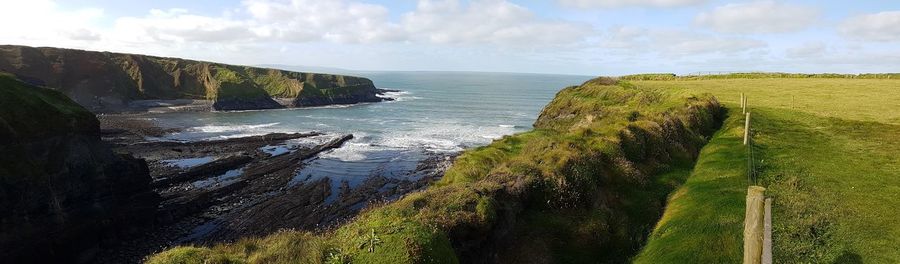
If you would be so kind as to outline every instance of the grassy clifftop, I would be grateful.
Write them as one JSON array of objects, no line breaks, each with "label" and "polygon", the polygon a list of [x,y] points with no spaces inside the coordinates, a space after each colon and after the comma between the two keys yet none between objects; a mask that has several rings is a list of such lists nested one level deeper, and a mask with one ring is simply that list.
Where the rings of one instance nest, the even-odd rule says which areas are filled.
[{"label": "grassy clifftop", "polygon": [[[712,93],[729,105],[732,112],[740,113],[739,100],[741,92],[748,95],[752,114],[755,162],[760,185],[767,187],[767,196],[773,197],[773,252],[775,263],[896,263],[900,261],[900,202],[900,134],[900,80],[887,78],[871,79],[845,78],[748,78],[663,81],[633,81],[636,85],[689,93]],[[635,263],[731,263],[740,261],[747,176],[747,148],[742,145],[743,120],[738,113],[729,118],[724,127],[705,148],[688,181],[673,194],[663,219],[659,223]]]},{"label": "grassy clifftop", "polygon": [[299,106],[380,101],[375,95],[377,90],[370,80],[359,77],[295,72],[181,59],[140,55],[53,48],[37,48],[22,46],[0,45],[0,72],[8,72],[27,82],[56,89],[66,94],[80,104],[94,110],[117,110],[133,100],[152,99],[206,99],[215,101],[217,110],[265,109],[283,107],[271,98],[289,98],[293,102],[287,106]]},{"label": "grassy clifftop", "polygon": [[99,123],[93,114],[73,102],[63,94],[52,90],[33,86],[24,83],[7,74],[0,73],[0,149],[2,153],[0,157],[0,181],[5,184],[1,187],[6,187],[5,183],[27,180],[34,175],[40,174],[41,169],[27,162],[23,162],[20,155],[25,151],[16,146],[22,143],[70,134],[80,134],[99,135]]},{"label": "grassy clifftop", "polygon": [[0,73],[0,115],[0,143],[10,143],[14,140],[28,140],[60,135],[67,133],[99,133],[98,122],[92,113],[77,105],[64,95],[58,92],[25,84],[8,74]]},{"label": "grassy clifftop", "polygon": [[566,88],[545,108],[532,131],[502,138],[489,145],[464,152],[438,184],[388,204],[367,209],[353,220],[334,230],[319,234],[296,231],[284,231],[262,238],[247,238],[234,243],[208,247],[177,247],[150,257],[149,263],[433,263],[447,263],[489,261],[514,263],[522,258],[564,263],[622,262],[633,256],[661,214],[667,194],[682,182],[699,150],[721,121],[721,109],[716,99],[706,95],[690,95],[643,87],[599,77],[582,85]]}]

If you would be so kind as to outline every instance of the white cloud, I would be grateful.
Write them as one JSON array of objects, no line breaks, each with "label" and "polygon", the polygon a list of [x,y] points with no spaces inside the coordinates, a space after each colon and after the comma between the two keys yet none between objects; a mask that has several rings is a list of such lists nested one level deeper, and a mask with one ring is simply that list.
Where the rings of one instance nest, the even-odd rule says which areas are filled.
[{"label": "white cloud", "polygon": [[605,40],[601,44],[603,47],[607,48],[629,50],[636,50],[644,48],[648,41],[646,38],[648,34],[648,30],[644,28],[631,26],[617,26],[610,29]]},{"label": "white cloud", "polygon": [[887,11],[878,13],[863,15],[850,18],[843,22],[838,28],[839,32],[845,36],[856,40],[875,41],[885,42],[900,41],[900,11]]},{"label": "white cloud", "polygon": [[824,54],[827,47],[825,43],[816,41],[817,42],[809,42],[786,50],[786,56],[789,58],[809,58],[818,57]]},{"label": "white cloud", "polygon": [[773,1],[755,1],[757,2],[730,4],[717,7],[712,11],[700,13],[695,19],[695,24],[708,27],[720,32],[731,33],[780,33],[800,31],[809,27],[819,19],[819,12],[817,8],[790,4],[780,3]]},{"label": "white cloud", "polygon": [[12,1],[0,0],[0,23],[0,43],[21,43],[31,45],[47,45],[46,39],[56,40],[56,44],[67,44],[100,39],[100,33],[94,30],[97,26],[97,22],[104,14],[103,9],[87,8],[65,11],[61,10],[55,2],[44,0],[22,1]]},{"label": "white cloud", "polygon": [[696,5],[702,4],[707,2],[707,0],[558,0],[562,5],[571,7],[582,8],[603,8],[626,7],[631,7],[635,6],[644,7],[676,7]]},{"label": "white cloud", "polygon": [[366,43],[403,41],[448,44],[465,44],[469,43],[496,44],[507,46],[536,46],[562,44],[581,39],[591,32],[589,27],[574,23],[543,19],[525,8],[504,0],[475,0],[465,3],[455,0],[419,0],[415,10],[401,15],[400,21],[390,21],[390,11],[383,6],[339,0],[335,1],[296,0],[289,2],[270,0],[248,0],[242,3],[251,15],[259,35],[290,42],[324,40],[337,42]]},{"label": "white cloud", "polygon": [[138,18],[134,17],[125,17],[116,19],[110,36],[113,40],[133,42],[224,42],[242,40],[250,41],[257,35],[249,29],[247,22],[230,20],[229,19],[192,15],[185,9],[157,10],[153,9],[147,16]]},{"label": "white cloud", "polygon": [[672,31],[660,31],[654,33],[654,41],[663,52],[675,55],[690,55],[714,53],[727,54],[732,54],[767,47],[766,43],[761,41],[743,38],[725,37],[674,30]]},{"label": "white cloud", "polygon": [[366,43],[401,40],[405,38],[400,26],[390,21],[390,14],[388,9],[382,6],[342,0],[332,0],[328,1],[308,0],[278,1],[273,0],[248,0],[243,2],[245,9],[252,17],[253,25],[256,25],[255,31],[262,36],[289,42],[298,42],[320,40],[325,40],[343,43]]},{"label": "white cloud", "polygon": [[[90,20],[102,15],[102,11],[93,9],[62,12],[53,1],[36,1],[0,11],[0,21],[7,25],[27,23],[29,27],[4,27],[1,32],[8,36],[28,37],[48,41],[102,41],[107,44],[176,46],[203,43],[230,45],[245,43],[305,43],[310,42],[365,43],[405,42],[449,44],[485,44],[506,47],[534,47],[566,45],[583,40],[593,32],[589,25],[542,18],[525,8],[505,0],[476,0],[463,2],[458,0],[420,0],[415,10],[399,15],[400,19],[393,19],[389,9],[383,6],[350,0],[244,0],[238,9],[233,9],[220,16],[199,15],[185,9],[151,10],[144,16],[114,17],[112,26],[105,28],[90,24]],[[9,41],[16,44],[23,41]]]},{"label": "white cloud", "polygon": [[767,47],[767,42],[745,38],[720,36],[676,29],[648,29],[636,27],[613,27],[602,44],[603,48],[610,48],[637,54],[655,53],[670,57],[678,57],[705,54],[732,54],[755,50]]},{"label": "white cloud", "polygon": [[[366,3],[362,0],[243,0],[239,5],[224,8],[220,16],[183,9],[149,10],[143,15],[116,16],[95,8],[72,9],[66,2],[47,0],[19,1],[0,0],[1,5],[9,8],[0,9],[0,25],[26,25],[0,27],[0,44],[60,47],[178,57],[234,63],[289,63],[318,64],[324,61],[331,63],[342,61],[345,67],[354,68],[381,63],[390,63],[403,56],[422,59],[423,55],[415,52],[448,50],[444,63],[457,60],[459,65],[472,62],[476,58],[484,58],[478,66],[507,64],[515,64],[514,58],[536,58],[557,59],[549,55],[575,52],[588,45],[590,36],[596,33],[589,24],[544,18],[524,7],[505,0],[419,0],[415,9],[401,14],[392,13],[386,6]],[[492,64],[487,58],[501,55],[505,58]],[[432,61],[440,56],[434,55],[430,64],[443,65]],[[359,62],[364,57],[376,62]],[[345,50],[356,50],[352,55]]]},{"label": "white cloud", "polygon": [[[849,17],[831,33],[816,30],[796,35],[744,36],[730,33],[770,33],[802,30],[817,22],[820,13],[816,9],[770,1],[724,5],[697,16],[694,23],[708,28],[675,28],[680,25],[653,19],[637,22],[645,26],[621,26],[599,31],[585,21],[604,21],[583,17],[549,18],[511,0],[417,0],[415,8],[405,13],[394,13],[386,7],[367,0],[244,0],[240,4],[224,8],[221,15],[181,9],[148,10],[142,15],[117,16],[98,8],[73,8],[68,2],[44,0],[20,1],[0,0],[0,36],[0,44],[63,47],[181,57],[230,63],[260,64],[267,63],[302,64],[367,69],[435,69],[597,73],[601,71],[623,72],[721,70],[891,71],[899,63],[895,42],[900,42],[900,10]],[[579,8],[629,7],[671,7],[711,3],[703,0],[602,0],[598,1],[556,0],[561,4]],[[665,10],[618,10],[638,13],[640,19],[657,15]],[[835,39],[833,34],[840,34],[848,39],[870,41],[814,41]]]},{"label": "white cloud", "polygon": [[525,8],[506,1],[490,0],[473,0],[467,6],[463,6],[456,0],[434,1],[422,0],[415,11],[405,14],[403,20],[404,27],[413,39],[437,43],[490,43],[511,46],[538,46],[559,44],[563,45],[579,41],[592,32],[588,26],[566,22],[541,19]]}]

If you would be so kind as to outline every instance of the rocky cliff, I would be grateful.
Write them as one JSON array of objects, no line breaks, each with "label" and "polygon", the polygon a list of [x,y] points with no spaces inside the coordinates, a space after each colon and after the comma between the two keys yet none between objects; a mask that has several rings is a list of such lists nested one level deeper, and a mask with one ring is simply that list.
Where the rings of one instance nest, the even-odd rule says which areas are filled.
[{"label": "rocky cliff", "polygon": [[213,110],[241,110],[328,105],[333,104],[350,104],[362,102],[377,102],[383,100],[376,95],[378,91],[370,79],[348,76],[295,72],[272,69],[230,65],[198,61],[140,55],[53,48],[0,45],[0,72],[8,72],[31,84],[49,87],[59,90],[83,106],[95,112],[111,112],[127,110],[128,103],[137,100],[164,99],[188,99],[211,100]]},{"label": "rocky cliff", "polygon": [[94,115],[59,92],[26,84],[6,74],[0,74],[0,213],[0,258],[9,263],[75,263],[88,261],[104,241],[110,241],[152,222],[159,198],[149,187],[150,179],[146,163],[142,160],[113,153],[100,139],[99,123]]}]

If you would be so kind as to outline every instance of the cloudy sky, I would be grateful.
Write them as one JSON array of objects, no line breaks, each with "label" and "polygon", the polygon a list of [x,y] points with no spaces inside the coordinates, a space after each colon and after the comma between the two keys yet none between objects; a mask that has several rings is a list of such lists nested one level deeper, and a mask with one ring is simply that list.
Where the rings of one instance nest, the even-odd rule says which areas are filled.
[{"label": "cloudy sky", "polygon": [[0,44],[61,47],[179,57],[244,65],[278,64],[332,67],[360,70],[435,70],[521,72],[608,75],[648,72],[749,71],[825,72],[900,72],[900,0],[821,1],[807,0],[777,1],[657,0],[321,0],[143,1],[139,3],[116,0],[16,1],[0,0]]}]

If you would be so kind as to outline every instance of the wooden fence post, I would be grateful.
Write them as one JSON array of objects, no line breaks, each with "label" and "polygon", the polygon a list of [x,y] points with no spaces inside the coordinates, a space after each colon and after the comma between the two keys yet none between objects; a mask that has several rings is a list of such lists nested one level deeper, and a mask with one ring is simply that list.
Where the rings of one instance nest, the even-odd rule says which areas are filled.
[{"label": "wooden fence post", "polygon": [[748,97],[744,97],[742,111],[742,113],[747,113],[748,111]]},{"label": "wooden fence post", "polygon": [[762,255],[761,264],[772,264],[772,215],[771,210],[772,202],[772,198],[765,198],[764,217],[764,229],[763,234]]},{"label": "wooden fence post", "polygon": [[765,188],[760,186],[749,186],[747,191],[746,204],[744,236],[744,252],[743,264],[757,264],[761,263],[763,238],[764,218],[764,195]]},{"label": "wooden fence post", "polygon": [[747,112],[745,118],[745,127],[743,143],[744,145],[748,145],[749,141],[750,131],[751,128],[750,127],[751,124],[750,119],[750,112]]},{"label": "wooden fence post", "polygon": [[742,108],[742,112],[744,108],[744,103],[745,97],[744,93],[741,93],[740,96],[740,107]]}]

